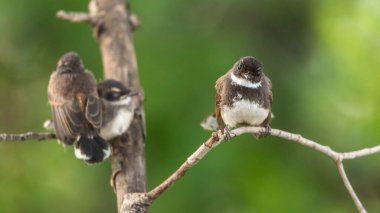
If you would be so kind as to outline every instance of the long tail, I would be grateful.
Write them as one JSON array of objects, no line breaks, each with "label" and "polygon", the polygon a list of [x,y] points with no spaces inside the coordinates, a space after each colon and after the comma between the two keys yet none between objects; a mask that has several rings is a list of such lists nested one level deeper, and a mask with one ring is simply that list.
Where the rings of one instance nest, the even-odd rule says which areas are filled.
[{"label": "long tail", "polygon": [[82,135],[76,143],[75,148],[75,156],[79,159],[85,160],[86,162],[90,164],[99,163],[108,158],[109,157],[111,152],[109,147],[107,143],[104,139],[97,135],[94,136],[90,135]]}]

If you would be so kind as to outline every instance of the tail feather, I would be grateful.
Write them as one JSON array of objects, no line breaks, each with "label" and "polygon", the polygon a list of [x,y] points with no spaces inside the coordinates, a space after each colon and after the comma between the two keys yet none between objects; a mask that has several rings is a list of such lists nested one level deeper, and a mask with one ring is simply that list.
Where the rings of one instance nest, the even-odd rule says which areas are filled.
[{"label": "tail feather", "polygon": [[106,159],[110,156],[110,149],[106,141],[99,136],[81,136],[77,142],[76,141],[75,150],[75,156],[79,159],[85,160],[86,162],[90,164],[99,163]]},{"label": "tail feather", "polygon": [[215,114],[212,114],[208,116],[200,123],[202,124],[200,124],[202,128],[208,131],[216,131],[219,127]]}]

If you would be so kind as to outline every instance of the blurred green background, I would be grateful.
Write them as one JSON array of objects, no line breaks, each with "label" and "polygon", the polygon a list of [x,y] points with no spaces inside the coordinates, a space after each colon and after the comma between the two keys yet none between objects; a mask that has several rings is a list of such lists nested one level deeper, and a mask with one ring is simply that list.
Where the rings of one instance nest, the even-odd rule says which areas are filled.
[{"label": "blurred green background", "polygon": [[[247,55],[254,55],[263,62],[264,70],[273,83],[275,117],[272,127],[298,133],[340,151],[349,151],[380,144],[380,82],[380,0],[316,0],[312,1],[294,0],[279,1],[227,0],[176,0],[145,1],[130,0],[131,9],[140,18],[142,25],[134,34],[141,81],[145,91],[148,139],[146,145],[148,184],[150,189],[158,184],[176,169],[210,134],[200,128],[199,122],[213,110],[214,81],[227,71],[238,58]],[[153,204],[151,212],[219,212],[223,213],[282,212],[356,212],[355,207],[344,187],[333,162],[325,156],[293,143],[272,137],[257,141],[247,134],[218,147]],[[44,131],[42,124],[50,115],[46,92],[49,77],[60,56],[67,51],[77,51],[82,57],[86,67],[94,72],[98,79],[102,79],[102,64],[99,51],[89,26],[82,24],[73,24],[54,18],[58,9],[87,11],[87,1],[0,0],[0,132],[19,133],[30,131]],[[72,147],[64,149],[54,141],[0,144],[0,212],[116,212],[114,193],[109,185],[111,171],[109,162],[91,167],[74,158]],[[345,167],[355,189],[369,212],[380,212],[380,154],[346,162]]]}]

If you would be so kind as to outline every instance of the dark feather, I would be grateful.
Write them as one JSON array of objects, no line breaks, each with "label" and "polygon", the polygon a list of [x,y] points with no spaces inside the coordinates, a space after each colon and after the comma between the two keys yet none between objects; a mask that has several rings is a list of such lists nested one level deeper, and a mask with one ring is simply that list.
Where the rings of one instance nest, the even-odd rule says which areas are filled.
[{"label": "dark feather", "polygon": [[90,122],[93,127],[97,129],[101,127],[102,123],[102,106],[100,101],[97,97],[90,95],[89,97],[88,95],[85,111],[85,115],[88,122]]},{"label": "dark feather", "polygon": [[215,86],[216,90],[215,103],[215,117],[216,117],[219,128],[220,129],[224,129],[225,125],[225,124],[222,118],[221,113],[221,108],[220,110],[221,105],[221,101],[222,99],[221,94],[223,90],[223,87],[225,76],[224,74],[223,76],[219,78],[216,82]]},{"label": "dark feather", "polygon": [[75,146],[77,158],[85,160],[87,163],[91,164],[95,163],[99,163],[108,158],[110,152],[108,144],[100,137],[98,136],[90,137],[82,135],[78,141]]},{"label": "dark feather", "polygon": [[79,106],[76,102],[68,102],[60,106],[54,105],[52,107],[53,120],[56,133],[58,139],[67,145],[71,145],[79,135],[83,128],[83,123],[84,119]]}]

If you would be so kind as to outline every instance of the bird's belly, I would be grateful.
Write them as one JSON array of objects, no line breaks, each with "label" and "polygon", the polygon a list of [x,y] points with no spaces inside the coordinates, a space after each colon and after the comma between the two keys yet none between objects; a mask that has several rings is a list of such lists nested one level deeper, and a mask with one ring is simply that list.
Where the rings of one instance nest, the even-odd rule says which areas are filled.
[{"label": "bird's belly", "polygon": [[221,114],[224,123],[232,127],[236,126],[238,124],[244,124],[242,123],[248,124],[254,126],[258,126],[262,124],[268,116],[269,112],[269,110],[264,108],[258,104],[254,102],[251,102],[247,100],[242,100],[235,102],[231,107],[226,105],[222,107]]},{"label": "bird's belly", "polygon": [[117,116],[112,120],[102,127],[100,131],[100,136],[106,140],[109,140],[124,133],[129,127],[133,118],[133,113],[128,110],[124,109],[121,109],[117,114]]}]

